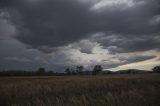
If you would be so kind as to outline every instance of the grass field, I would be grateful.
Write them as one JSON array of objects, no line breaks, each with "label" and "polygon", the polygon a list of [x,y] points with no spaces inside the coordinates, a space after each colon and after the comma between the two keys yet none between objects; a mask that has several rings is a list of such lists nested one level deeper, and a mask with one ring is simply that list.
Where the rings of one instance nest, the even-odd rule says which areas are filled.
[{"label": "grass field", "polygon": [[0,106],[160,106],[160,74],[131,74],[129,75],[109,75],[87,76],[72,76],[42,77],[0,77]]}]

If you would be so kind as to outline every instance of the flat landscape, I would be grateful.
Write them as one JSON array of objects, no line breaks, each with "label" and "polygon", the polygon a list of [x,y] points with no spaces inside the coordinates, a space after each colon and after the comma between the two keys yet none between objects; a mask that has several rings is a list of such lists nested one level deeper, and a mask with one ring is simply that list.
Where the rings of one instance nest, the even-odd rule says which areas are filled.
[{"label": "flat landscape", "polygon": [[93,75],[83,76],[48,76],[20,77],[0,77],[0,106],[160,106],[160,74],[152,73],[148,73],[146,74],[129,74],[101,75],[91,76]]}]

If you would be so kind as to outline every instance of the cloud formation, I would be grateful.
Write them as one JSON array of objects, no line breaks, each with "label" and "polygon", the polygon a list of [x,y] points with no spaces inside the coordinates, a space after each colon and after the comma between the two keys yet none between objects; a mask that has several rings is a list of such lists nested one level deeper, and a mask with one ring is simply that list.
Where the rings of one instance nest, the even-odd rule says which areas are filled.
[{"label": "cloud formation", "polygon": [[[0,57],[3,58],[4,56],[10,60],[29,60],[26,62],[30,62],[30,58],[36,55],[35,62],[42,61],[38,64],[49,64],[51,63],[60,67],[67,65],[76,64],[80,64],[84,63],[83,65],[102,64],[104,63],[108,67],[112,67],[124,64],[127,64],[140,61],[144,61],[149,59],[154,58],[155,55],[151,55],[142,57],[124,58],[125,62],[119,63],[119,56],[112,62],[114,56],[118,54],[124,54],[134,52],[145,52],[151,50],[155,50],[158,52],[160,49],[159,44],[160,46],[160,1],[156,0],[0,0],[0,35],[1,43],[0,50],[2,51]],[[17,48],[23,48],[23,55],[21,53],[17,53]],[[16,51],[12,54],[8,53],[8,51]],[[59,61],[58,63],[51,61],[51,59]],[[102,61],[106,58],[108,62]],[[17,47],[10,46],[15,44]],[[21,54],[22,56],[18,56],[17,54]],[[32,53],[28,51],[33,50]],[[5,49],[8,47],[8,50]],[[14,48],[15,50],[11,49]]]},{"label": "cloud formation", "polygon": [[[93,30],[92,25],[94,23],[93,18],[86,5],[82,5],[78,2],[74,0],[63,1],[61,0],[53,0],[55,1],[49,0],[42,0],[38,2],[35,4],[27,3],[30,1],[20,0],[11,1],[5,0],[6,1],[1,0],[3,1],[2,5],[7,6],[9,11],[11,15],[15,17],[20,20],[13,20],[16,21],[15,24],[19,31],[19,33],[16,37],[18,40],[33,47],[34,48],[38,48],[42,46],[54,47],[61,46],[77,41],[82,38],[86,37],[87,34],[92,33]],[[19,14],[16,17],[15,14]]]},{"label": "cloud formation", "polygon": [[[158,19],[160,7],[159,6],[160,2],[156,0],[152,0],[152,2],[148,0],[139,0],[141,1],[133,0],[108,0],[110,1],[101,0],[92,5],[81,3],[76,0],[70,0],[66,1],[62,0],[53,0],[55,1],[49,0],[31,0],[27,1],[23,0],[16,0],[12,1],[8,0],[1,0],[1,7],[5,7],[5,9],[9,11],[10,15],[16,17],[16,18],[12,20],[16,21],[15,26],[19,29],[19,33],[15,38],[22,42],[29,45],[34,48],[41,48],[41,46],[53,47],[57,47],[72,43],[85,38],[89,36],[94,33],[100,32],[109,33],[107,32],[114,33],[124,36],[131,36],[135,38],[140,35],[147,36],[153,36],[159,33],[160,23]],[[129,6],[126,10],[124,7],[125,5]]]}]

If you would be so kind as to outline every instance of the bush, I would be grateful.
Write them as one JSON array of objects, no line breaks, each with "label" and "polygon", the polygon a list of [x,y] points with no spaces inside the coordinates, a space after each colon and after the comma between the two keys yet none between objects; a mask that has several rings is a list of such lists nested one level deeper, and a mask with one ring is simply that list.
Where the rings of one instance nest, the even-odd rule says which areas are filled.
[{"label": "bush", "polygon": [[156,72],[160,73],[160,66],[156,66],[152,69],[155,73]]}]

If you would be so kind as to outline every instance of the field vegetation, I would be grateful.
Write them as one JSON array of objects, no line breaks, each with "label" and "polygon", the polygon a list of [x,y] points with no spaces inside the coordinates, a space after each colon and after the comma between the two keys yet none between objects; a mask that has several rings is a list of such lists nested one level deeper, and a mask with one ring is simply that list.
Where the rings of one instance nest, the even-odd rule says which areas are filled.
[{"label": "field vegetation", "polygon": [[122,75],[124,74],[110,75],[103,75],[91,76],[93,75],[83,76],[78,75],[76,76],[47,76],[13,77],[0,77],[0,106],[160,106],[160,74],[152,73],[147,74],[128,74]]}]

